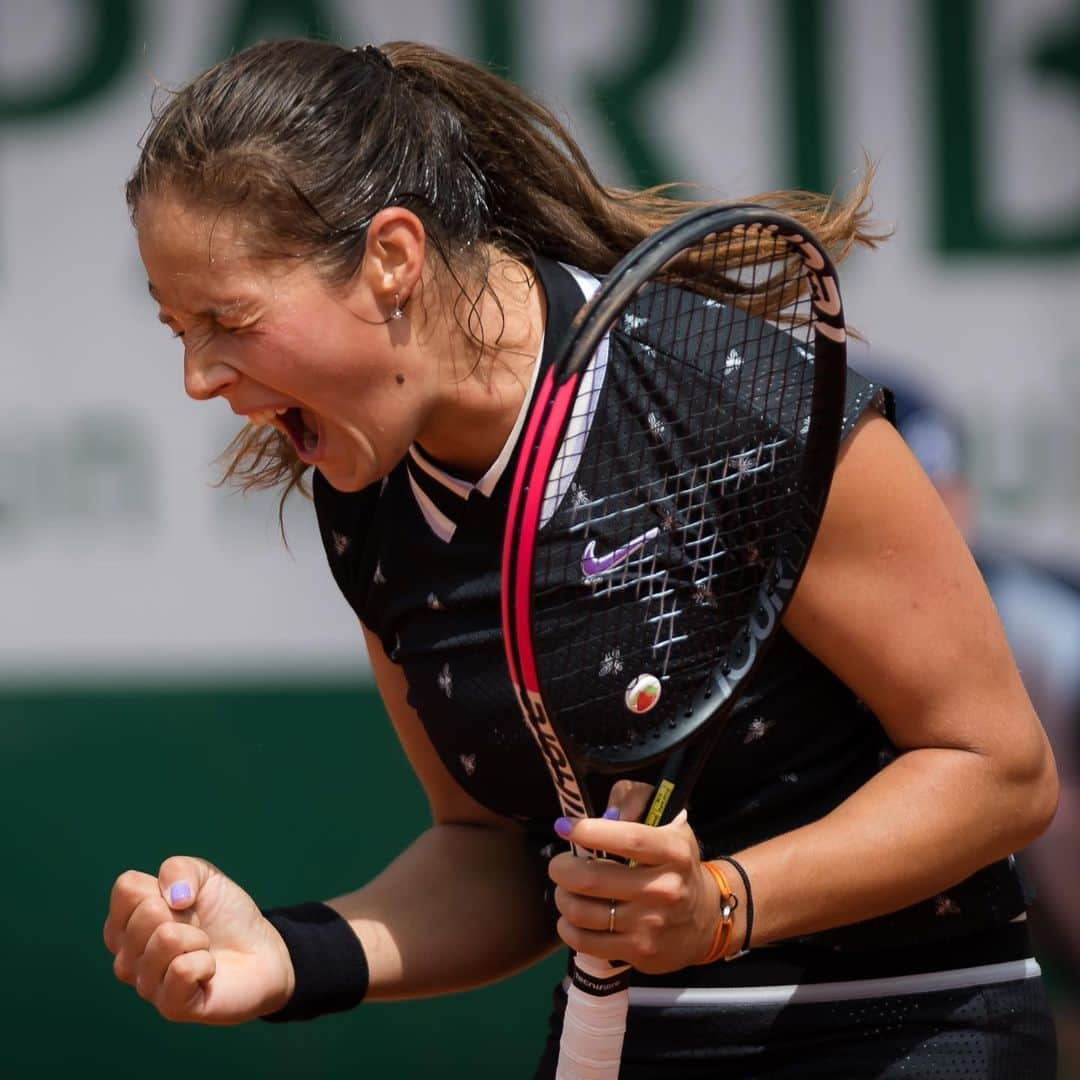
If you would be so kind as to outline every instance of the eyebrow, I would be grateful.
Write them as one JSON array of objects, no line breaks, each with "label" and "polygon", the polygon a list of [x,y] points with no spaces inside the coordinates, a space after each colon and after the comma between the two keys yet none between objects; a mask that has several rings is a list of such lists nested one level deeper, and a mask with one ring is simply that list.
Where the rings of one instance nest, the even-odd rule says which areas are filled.
[{"label": "eyebrow", "polygon": [[[201,311],[193,313],[198,317],[218,318],[227,317],[238,309],[248,305],[250,301],[242,298],[238,298],[228,304],[213,306]],[[160,296],[152,282],[147,281],[148,292],[152,299],[160,305],[162,302]]]}]

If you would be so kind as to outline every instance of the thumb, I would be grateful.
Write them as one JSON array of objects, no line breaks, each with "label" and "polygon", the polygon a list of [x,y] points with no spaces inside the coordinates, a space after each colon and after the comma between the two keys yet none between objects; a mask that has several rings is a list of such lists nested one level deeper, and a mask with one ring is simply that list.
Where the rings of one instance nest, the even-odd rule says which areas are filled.
[{"label": "thumb", "polygon": [[214,867],[203,859],[189,856],[173,856],[162,863],[158,873],[158,883],[162,896],[172,909],[178,911],[185,910],[193,906],[200,891],[214,872]]}]

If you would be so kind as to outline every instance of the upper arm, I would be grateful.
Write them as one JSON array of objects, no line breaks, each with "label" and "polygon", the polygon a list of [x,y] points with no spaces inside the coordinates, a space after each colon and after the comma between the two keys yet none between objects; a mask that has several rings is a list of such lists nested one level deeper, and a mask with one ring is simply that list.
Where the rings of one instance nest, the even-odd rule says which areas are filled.
[{"label": "upper arm", "polygon": [[503,827],[517,827],[514,822],[488,809],[468,795],[444,766],[415,711],[407,700],[407,684],[403,670],[388,658],[377,636],[364,626],[365,639],[377,686],[402,747],[428,798],[434,821],[439,824],[479,824]]},{"label": "upper arm", "polygon": [[1022,684],[997,615],[972,556],[933,487],[891,424],[876,414],[865,418],[844,445],[815,547],[784,620],[786,628],[873,709],[894,743],[900,748],[951,747],[986,754],[1005,770],[1022,774],[1043,768],[1047,752],[1044,736]]}]

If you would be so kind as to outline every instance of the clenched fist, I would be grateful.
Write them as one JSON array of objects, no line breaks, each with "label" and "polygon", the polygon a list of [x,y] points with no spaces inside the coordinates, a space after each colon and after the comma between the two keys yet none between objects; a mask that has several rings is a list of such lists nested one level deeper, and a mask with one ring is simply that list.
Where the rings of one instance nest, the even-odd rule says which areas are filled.
[{"label": "clenched fist", "polygon": [[219,1025],[237,1024],[278,1010],[290,999],[294,983],[293,969],[285,944],[248,894],[218,869],[202,859],[179,856],[164,861],[156,877],[131,869],[115,881],[103,933],[105,944],[115,957],[113,967],[117,978],[131,985],[168,1020]]}]

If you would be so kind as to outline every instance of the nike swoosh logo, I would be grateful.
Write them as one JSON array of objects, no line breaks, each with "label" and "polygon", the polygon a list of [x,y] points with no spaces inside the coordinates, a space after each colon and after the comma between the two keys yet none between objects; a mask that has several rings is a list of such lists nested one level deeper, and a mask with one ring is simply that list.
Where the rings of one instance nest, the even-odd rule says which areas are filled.
[{"label": "nike swoosh logo", "polygon": [[595,553],[596,541],[591,539],[584,550],[581,559],[581,568],[585,577],[590,578],[608,573],[623,563],[632,555],[658,536],[660,532],[659,527],[654,527],[638,537],[606,554],[597,557]]}]

